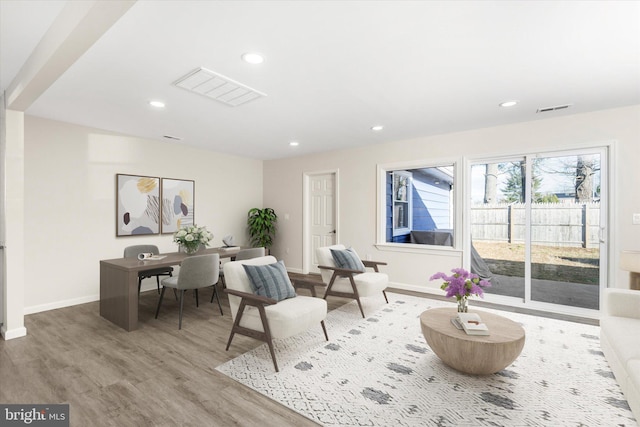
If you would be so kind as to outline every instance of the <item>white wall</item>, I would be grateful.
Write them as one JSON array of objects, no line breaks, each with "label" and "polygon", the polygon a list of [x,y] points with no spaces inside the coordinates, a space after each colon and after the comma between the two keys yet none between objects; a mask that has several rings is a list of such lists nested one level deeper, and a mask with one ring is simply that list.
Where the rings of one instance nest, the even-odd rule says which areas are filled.
[{"label": "white wall", "polygon": [[[375,246],[377,221],[377,182],[376,169],[378,164],[417,160],[456,159],[525,152],[574,148],[579,145],[617,141],[613,171],[615,203],[611,223],[615,238],[612,253],[614,279],[610,285],[614,287],[628,287],[628,274],[617,269],[617,255],[622,249],[640,250],[640,226],[631,225],[632,212],[640,212],[640,120],[640,105],[624,108],[546,119],[506,126],[494,127],[337,151],[309,156],[268,161],[264,165],[264,205],[274,208],[279,215],[279,228],[272,251],[278,258],[282,258],[290,269],[302,271],[303,173],[339,169],[339,241],[351,245],[363,256],[370,254],[373,260],[387,261],[389,265],[385,269],[394,284],[410,289],[435,289],[439,284],[427,280],[433,273],[461,265],[462,251],[431,251],[421,254],[378,250]],[[284,220],[284,214],[289,214],[289,220]]]},{"label": "white wall", "polygon": [[[115,176],[119,173],[195,180],[195,217],[197,225],[206,225],[215,236],[212,246],[221,246],[224,235],[233,234],[239,244],[247,243],[246,214],[251,207],[262,207],[262,161],[243,158],[190,148],[180,144],[146,140],[26,115],[25,120],[25,201],[24,205],[25,273],[24,284],[25,314],[99,299],[99,260],[121,257],[125,246],[137,244],[156,244],[162,253],[178,250],[170,235],[115,237]],[[155,286],[154,281],[146,283],[144,287]]]}]

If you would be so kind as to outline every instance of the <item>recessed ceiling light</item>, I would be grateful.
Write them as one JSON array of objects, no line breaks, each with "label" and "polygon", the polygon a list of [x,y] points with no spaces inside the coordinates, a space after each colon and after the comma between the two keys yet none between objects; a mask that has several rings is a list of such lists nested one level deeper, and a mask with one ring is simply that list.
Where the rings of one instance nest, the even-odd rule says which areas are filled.
[{"label": "recessed ceiling light", "polygon": [[376,125],[376,126],[371,127],[371,130],[375,132],[378,132],[384,129],[384,126],[380,125]]},{"label": "recessed ceiling light", "polygon": [[246,62],[252,64],[259,64],[263,62],[264,62],[264,57],[261,55],[257,53],[253,52],[249,52],[242,55],[242,59]]},{"label": "recessed ceiling light", "polygon": [[161,101],[153,100],[149,102],[150,105],[156,108],[163,108],[165,107],[165,103]]},{"label": "recessed ceiling light", "polygon": [[296,141],[292,141],[288,144],[293,147],[299,146],[299,142]]},{"label": "recessed ceiling light", "polygon": [[504,107],[510,107],[514,106],[518,104],[518,101],[514,100],[510,100],[512,101],[506,101],[499,104],[499,106]]}]

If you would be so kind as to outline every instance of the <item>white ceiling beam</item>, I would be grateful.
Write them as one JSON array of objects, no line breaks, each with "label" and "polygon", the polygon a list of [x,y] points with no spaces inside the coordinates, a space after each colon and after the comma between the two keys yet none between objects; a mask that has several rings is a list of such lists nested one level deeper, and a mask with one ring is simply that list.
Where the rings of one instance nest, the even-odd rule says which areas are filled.
[{"label": "white ceiling beam", "polygon": [[24,111],[43,93],[129,10],[137,0],[86,0],[82,1],[68,1],[7,89],[6,94],[6,107],[13,110]]}]

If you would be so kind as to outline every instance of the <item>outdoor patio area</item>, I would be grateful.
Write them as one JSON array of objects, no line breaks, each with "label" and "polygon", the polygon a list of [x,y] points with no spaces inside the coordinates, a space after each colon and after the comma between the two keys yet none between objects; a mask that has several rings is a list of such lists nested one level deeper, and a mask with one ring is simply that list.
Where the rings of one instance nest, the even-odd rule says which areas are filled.
[{"label": "outdoor patio area", "polygon": [[[531,297],[534,301],[550,303],[596,310],[599,309],[599,287],[595,285],[588,285],[575,283],[536,279],[532,279],[532,286]],[[484,291],[489,294],[503,295],[524,299],[524,278],[499,275],[494,275],[491,280],[492,286]]]},{"label": "outdoor patio area", "polygon": [[[532,262],[531,299],[535,301],[596,310],[599,309],[599,253],[597,249],[568,247],[534,246],[532,250]],[[479,257],[479,267],[483,272],[482,277],[489,275],[493,286],[486,289],[487,293],[524,299],[524,276],[525,270],[524,255],[524,245],[501,242],[492,242],[474,241],[473,245]]]}]

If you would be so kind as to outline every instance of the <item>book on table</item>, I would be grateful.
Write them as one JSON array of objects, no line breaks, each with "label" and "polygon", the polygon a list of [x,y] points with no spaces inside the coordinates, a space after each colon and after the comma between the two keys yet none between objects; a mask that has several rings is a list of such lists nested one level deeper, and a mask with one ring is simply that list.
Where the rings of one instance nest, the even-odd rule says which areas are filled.
[{"label": "book on table", "polygon": [[458,313],[456,318],[462,326],[463,330],[469,335],[489,335],[490,333],[487,325],[483,323],[479,315],[475,313]]}]

